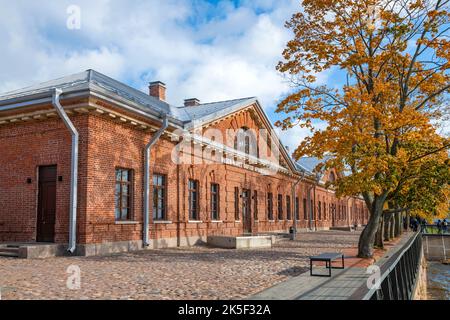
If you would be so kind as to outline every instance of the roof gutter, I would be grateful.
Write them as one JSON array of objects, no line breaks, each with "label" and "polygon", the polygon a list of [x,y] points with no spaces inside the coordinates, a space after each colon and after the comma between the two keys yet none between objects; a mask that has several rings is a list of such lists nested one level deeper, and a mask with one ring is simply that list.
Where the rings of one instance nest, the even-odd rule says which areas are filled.
[{"label": "roof gutter", "polygon": [[167,115],[164,114],[161,128],[155,133],[149,142],[145,147],[144,158],[144,205],[143,228],[143,246],[147,247],[150,245],[149,240],[149,221],[150,211],[149,207],[150,197],[150,172],[151,150],[152,146],[159,140],[161,136],[168,127],[169,123]]},{"label": "roof gutter", "polygon": [[[161,111],[156,111],[149,107],[148,106],[147,111],[140,110],[137,106],[141,104],[133,100],[124,98],[112,93],[96,85],[91,84],[88,86],[73,88],[64,88],[64,98],[74,98],[83,97],[91,95],[112,103],[128,111],[138,115],[152,120],[156,120],[160,119]],[[52,94],[54,89],[48,90],[24,96],[20,96],[11,98],[5,100],[0,100],[0,112],[28,107],[34,105],[51,103],[52,99]],[[170,122],[174,125],[184,129],[184,122],[172,116],[168,115]]]},{"label": "roof gutter", "polygon": [[78,154],[79,138],[79,134],[77,130],[60,103],[60,96],[63,92],[61,89],[55,88],[53,92],[52,99],[52,103],[67,128],[71,133],[72,138],[71,151],[71,175],[70,198],[70,210],[69,233],[69,246],[67,250],[71,253],[74,253],[76,248],[76,232],[77,210],[77,194],[78,172]]}]

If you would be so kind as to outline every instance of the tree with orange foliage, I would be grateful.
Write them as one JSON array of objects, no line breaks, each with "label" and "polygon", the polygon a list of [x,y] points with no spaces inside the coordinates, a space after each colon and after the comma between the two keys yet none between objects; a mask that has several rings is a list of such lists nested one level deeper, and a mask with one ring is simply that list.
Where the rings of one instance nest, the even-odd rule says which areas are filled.
[{"label": "tree with orange foliage", "polygon": [[435,219],[442,219],[446,218],[449,212],[450,196],[450,159],[442,157],[434,157],[428,161],[424,162],[419,166],[415,166],[408,170],[409,179],[403,179],[403,181],[409,180],[406,186],[397,188],[390,196],[396,203],[398,207],[407,208],[414,215],[424,219],[431,223]]},{"label": "tree with orange foliage", "polygon": [[[283,59],[276,68],[286,75],[297,89],[279,104],[277,111],[286,113],[286,118],[276,124],[285,129],[298,125],[311,130],[312,135],[303,140],[293,155],[297,158],[308,155],[324,159],[323,167],[327,169],[333,167],[342,172],[349,172],[336,180],[335,185],[338,195],[362,195],[370,212],[370,218],[360,237],[358,255],[362,257],[371,257],[376,233],[381,221],[386,203],[392,193],[397,191],[401,179],[405,179],[400,188],[403,192],[410,180],[402,171],[406,167],[419,167],[429,157],[436,153],[448,158],[449,141],[436,131],[448,112],[448,94],[450,90],[450,46],[449,33],[450,27],[449,0],[303,0],[303,12],[295,13],[286,25],[295,34],[283,53]],[[345,73],[346,83],[341,86],[331,87],[316,84],[316,77],[325,71]],[[325,130],[317,130],[317,124],[327,123]]]},{"label": "tree with orange foliage", "polygon": [[[408,160],[408,162],[396,173],[395,186],[390,192],[387,199],[388,209],[384,213],[384,240],[389,240],[397,236],[401,233],[401,213],[407,211],[413,216],[424,218],[430,222],[437,218],[441,219],[445,218],[448,214],[450,206],[450,160],[446,152],[438,152],[431,154],[426,157],[417,158],[417,150]],[[418,152],[423,153],[423,150]]]}]

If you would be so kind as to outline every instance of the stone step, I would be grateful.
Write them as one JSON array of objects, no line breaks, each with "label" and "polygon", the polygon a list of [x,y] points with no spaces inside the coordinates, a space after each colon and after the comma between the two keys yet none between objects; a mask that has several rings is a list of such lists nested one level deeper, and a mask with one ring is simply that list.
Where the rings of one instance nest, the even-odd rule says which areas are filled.
[{"label": "stone step", "polygon": [[15,258],[19,257],[19,255],[18,250],[14,251],[4,251],[7,249],[0,249],[0,257],[15,257]]},{"label": "stone step", "polygon": [[5,246],[7,247],[0,247],[0,256],[7,257],[19,257],[19,248],[17,247],[11,247]]},{"label": "stone step", "polygon": [[17,247],[18,248],[14,247],[2,247],[4,248],[0,248],[0,253],[3,252],[8,252],[17,253],[19,252],[19,248]]}]

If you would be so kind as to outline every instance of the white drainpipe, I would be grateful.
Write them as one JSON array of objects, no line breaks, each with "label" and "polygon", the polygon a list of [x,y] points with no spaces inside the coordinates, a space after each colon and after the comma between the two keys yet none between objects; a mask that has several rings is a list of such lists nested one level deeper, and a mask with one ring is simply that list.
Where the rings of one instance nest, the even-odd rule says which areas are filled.
[{"label": "white drainpipe", "polygon": [[143,246],[150,246],[149,239],[149,223],[150,187],[150,172],[151,150],[152,146],[157,142],[168,126],[168,120],[167,115],[164,115],[162,126],[153,136],[150,141],[145,147],[144,158],[144,205],[143,228]]},{"label": "white drainpipe", "polygon": [[296,239],[297,231],[297,210],[299,210],[298,206],[300,205],[300,197],[297,205],[296,197],[296,193],[295,191],[297,186],[304,178],[306,174],[306,172],[304,171],[302,171],[301,177],[298,179],[292,187],[292,201],[294,201],[294,208],[293,219],[294,223],[293,230],[293,235],[291,240],[295,240]]},{"label": "white drainpipe", "polygon": [[65,125],[71,133],[72,138],[71,151],[71,176],[70,199],[70,210],[69,233],[69,245],[67,250],[71,253],[74,253],[76,248],[76,232],[77,210],[77,197],[78,163],[78,154],[79,134],[78,132],[60,103],[60,96],[62,93],[62,89],[55,88],[52,98],[52,103]]}]

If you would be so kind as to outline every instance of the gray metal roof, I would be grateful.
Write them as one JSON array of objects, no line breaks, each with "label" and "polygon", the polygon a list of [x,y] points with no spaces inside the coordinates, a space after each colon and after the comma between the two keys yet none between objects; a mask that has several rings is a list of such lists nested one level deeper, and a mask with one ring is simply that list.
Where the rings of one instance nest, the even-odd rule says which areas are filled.
[{"label": "gray metal roof", "polygon": [[180,111],[184,111],[190,121],[207,122],[218,118],[222,116],[233,112],[233,111],[249,105],[257,101],[256,97],[246,98],[238,99],[216,102],[200,104],[195,106],[183,107],[178,108]]},{"label": "gray metal roof", "polygon": [[66,92],[70,92],[90,89],[97,87],[118,95],[123,98],[137,103],[142,111],[149,111],[149,109],[163,113],[171,114],[171,108],[168,104],[140,91],[93,70],[88,70],[83,72],[48,81],[17,90],[6,93],[0,96],[0,102],[14,99],[18,99],[33,95],[46,93],[51,91],[55,88],[59,88]]},{"label": "gray metal roof", "polygon": [[88,71],[79,73],[44,82],[20,89],[4,93],[0,95],[0,101],[13,99],[35,94],[43,93],[53,88],[57,87],[63,89],[78,87],[82,87],[88,83]]},{"label": "gray metal roof", "polygon": [[[178,107],[157,99],[143,92],[111,78],[94,70],[87,70],[82,72],[34,85],[18,90],[13,91],[0,95],[0,111],[18,107],[26,106],[28,102],[40,99],[50,99],[55,88],[63,89],[64,94],[69,95],[73,93],[77,93],[87,91],[109,96],[124,102],[126,106],[144,114],[152,115],[152,116],[165,114],[169,116],[171,122],[186,129],[206,123],[230,114],[252,104],[259,104],[257,98],[253,97],[208,103],[187,107]],[[287,154],[281,142],[280,147],[283,152]],[[267,117],[263,112],[266,121],[271,125]],[[294,164],[288,155],[288,157],[293,168]]]},{"label": "gray metal roof", "polygon": [[201,123],[209,121],[232,112],[258,100],[255,98],[247,98],[202,104],[190,107],[177,107],[153,97],[148,94],[127,85],[111,78],[94,70],[86,70],[86,71],[52,80],[9,92],[0,95],[0,105],[6,104],[10,101],[28,97],[29,96],[50,93],[56,87],[61,89],[66,93],[70,92],[100,88],[125,99],[134,102],[134,106],[144,112],[154,111],[168,115],[187,125],[194,121]]},{"label": "gray metal roof", "polygon": [[311,174],[313,173],[315,168],[321,163],[323,163],[328,160],[328,157],[324,157],[323,159],[319,159],[316,157],[301,157],[296,163],[297,168],[300,170],[304,170]]}]

